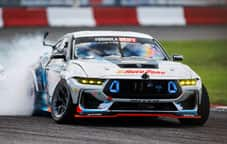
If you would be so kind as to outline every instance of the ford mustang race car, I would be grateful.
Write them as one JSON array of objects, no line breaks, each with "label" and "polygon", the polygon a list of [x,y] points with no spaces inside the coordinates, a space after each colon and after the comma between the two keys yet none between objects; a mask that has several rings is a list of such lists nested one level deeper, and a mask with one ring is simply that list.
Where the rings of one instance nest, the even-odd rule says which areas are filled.
[{"label": "ford mustang race car", "polygon": [[183,56],[175,55],[170,58],[159,42],[147,34],[132,32],[108,31],[81,31],[79,32],[69,33],[60,38],[55,44],[48,44],[46,40],[48,33],[45,32],[43,45],[52,47],[52,53],[41,56],[40,60],[32,72],[33,78],[33,95],[35,98],[35,106],[34,113],[41,111],[49,111],[53,119],[58,123],[65,123],[72,119],[87,118],[105,118],[128,117],[166,117],[179,119],[182,124],[202,125],[207,121],[209,114],[209,99],[207,91],[200,78],[190,67],[177,61],[183,60]]}]

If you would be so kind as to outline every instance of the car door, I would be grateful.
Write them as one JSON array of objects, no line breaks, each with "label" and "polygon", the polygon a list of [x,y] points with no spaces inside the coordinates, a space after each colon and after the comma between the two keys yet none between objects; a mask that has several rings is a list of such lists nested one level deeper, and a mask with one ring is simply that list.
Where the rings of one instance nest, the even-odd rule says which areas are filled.
[{"label": "car door", "polygon": [[61,58],[57,57],[54,57],[54,55],[66,55],[68,46],[69,46],[69,42],[68,38],[63,38],[63,39],[59,41],[56,45],[56,51],[53,52],[53,55],[50,61],[47,65],[46,67],[48,83],[48,93],[51,100],[51,98],[58,83],[61,79],[61,72],[64,71],[66,64],[66,59]]}]

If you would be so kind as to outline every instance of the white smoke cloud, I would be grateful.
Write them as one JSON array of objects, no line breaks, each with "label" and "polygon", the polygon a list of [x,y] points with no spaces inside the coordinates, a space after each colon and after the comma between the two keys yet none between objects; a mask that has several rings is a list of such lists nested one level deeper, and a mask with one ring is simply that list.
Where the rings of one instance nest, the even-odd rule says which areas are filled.
[{"label": "white smoke cloud", "polygon": [[0,65],[0,80],[3,80],[5,77],[4,69],[3,66]]},{"label": "white smoke cloud", "polygon": [[31,74],[31,66],[36,63],[43,52],[48,51],[48,49],[45,49],[42,45],[42,36],[27,35],[22,37],[15,37],[14,41],[8,42],[4,41],[0,41],[0,63],[4,68],[5,78],[0,81],[0,115],[31,115],[33,108],[33,99],[31,95],[31,85],[32,81]]}]

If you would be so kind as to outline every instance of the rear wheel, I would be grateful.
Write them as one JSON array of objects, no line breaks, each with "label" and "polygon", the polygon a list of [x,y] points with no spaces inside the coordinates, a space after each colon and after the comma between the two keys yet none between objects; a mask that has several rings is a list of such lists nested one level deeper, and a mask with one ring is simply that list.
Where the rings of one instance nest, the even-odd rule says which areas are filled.
[{"label": "rear wheel", "polygon": [[51,104],[51,115],[54,120],[58,123],[67,123],[72,122],[74,114],[74,107],[73,105],[70,91],[65,81],[63,80],[61,80],[57,86],[54,93]]},{"label": "rear wheel", "polygon": [[201,126],[205,124],[208,119],[210,110],[210,105],[208,93],[206,88],[203,84],[202,87],[202,94],[201,103],[198,107],[198,115],[199,115],[202,117],[198,119],[179,119],[182,124],[187,125]]}]

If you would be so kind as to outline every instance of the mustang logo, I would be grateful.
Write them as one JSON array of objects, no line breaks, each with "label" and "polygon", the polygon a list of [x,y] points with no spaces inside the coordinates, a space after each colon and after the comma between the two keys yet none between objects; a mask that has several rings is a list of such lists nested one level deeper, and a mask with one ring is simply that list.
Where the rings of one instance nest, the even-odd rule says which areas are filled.
[{"label": "mustang logo", "polygon": [[146,80],[149,79],[150,76],[145,72],[141,77],[141,78]]}]

